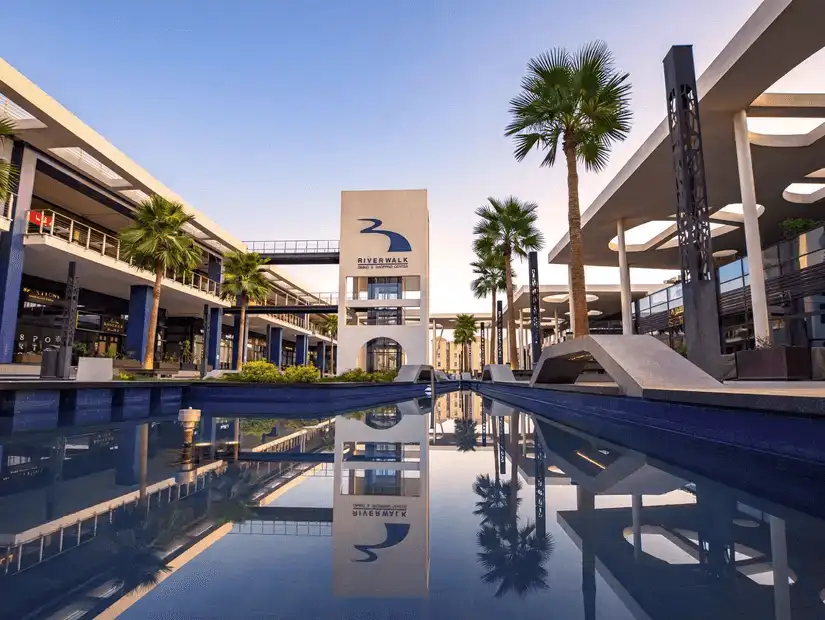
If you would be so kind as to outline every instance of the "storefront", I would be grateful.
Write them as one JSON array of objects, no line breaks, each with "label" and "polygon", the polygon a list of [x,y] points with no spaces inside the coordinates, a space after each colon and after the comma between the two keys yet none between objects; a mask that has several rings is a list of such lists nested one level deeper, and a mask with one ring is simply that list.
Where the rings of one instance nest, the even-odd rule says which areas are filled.
[{"label": "storefront", "polygon": [[[16,362],[38,363],[43,349],[60,345],[65,284],[38,278],[23,274],[21,302],[18,317]],[[122,355],[128,316],[128,301],[82,289],[79,293],[78,312],[74,350],[81,355],[115,357]],[[162,329],[165,316],[158,317]]]}]

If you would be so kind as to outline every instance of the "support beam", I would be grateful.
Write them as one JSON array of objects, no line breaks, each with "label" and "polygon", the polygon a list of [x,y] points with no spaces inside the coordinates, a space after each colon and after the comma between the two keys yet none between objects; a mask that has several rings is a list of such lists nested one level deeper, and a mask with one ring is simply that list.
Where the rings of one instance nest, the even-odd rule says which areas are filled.
[{"label": "support beam", "polygon": [[618,250],[620,281],[622,320],[622,331],[623,335],[633,335],[632,314],[632,301],[630,277],[630,273],[626,249],[624,220],[620,218],[617,222]]},{"label": "support beam", "polygon": [[20,170],[17,185],[17,195],[13,202],[10,216],[12,220],[10,231],[0,234],[0,363],[12,363],[17,343],[16,335],[18,310],[20,303],[24,258],[24,238],[28,224],[28,213],[30,209],[37,161],[36,152],[26,148],[23,142],[16,141],[12,147],[11,163]]},{"label": "support beam", "polygon": [[309,357],[308,352],[309,336],[300,334],[296,336],[296,344],[295,365],[301,366],[307,364]]},{"label": "support beam", "polygon": [[271,326],[267,326],[267,344],[268,350],[267,355],[268,361],[277,367],[281,366],[283,342],[283,328]]},{"label": "support beam", "polygon": [[751,152],[747,126],[747,115],[744,110],[734,114],[734,129],[741,198],[743,210],[745,237],[750,276],[750,289],[756,346],[769,346],[772,338],[765,285],[763,262]]},{"label": "support beam", "polygon": [[218,369],[220,366],[220,346],[222,331],[222,308],[211,308],[209,315],[209,323],[208,356],[207,363],[212,365],[213,369]]},{"label": "support beam", "polygon": [[323,341],[319,341],[316,345],[316,366],[323,376],[326,372],[326,343]]},{"label": "support beam", "polygon": [[145,360],[145,354],[148,337],[148,331],[152,305],[153,287],[145,285],[132,285],[130,291],[129,312],[126,333],[125,349],[127,354],[142,364]]}]

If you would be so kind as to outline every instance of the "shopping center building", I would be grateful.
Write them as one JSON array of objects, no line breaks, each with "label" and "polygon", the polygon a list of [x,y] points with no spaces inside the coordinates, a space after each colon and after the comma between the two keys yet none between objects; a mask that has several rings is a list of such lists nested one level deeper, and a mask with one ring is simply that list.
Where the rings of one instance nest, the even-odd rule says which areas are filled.
[{"label": "shopping center building", "polygon": [[[816,348],[825,345],[825,230],[821,225],[825,215],[825,97],[822,80],[812,84],[825,44],[821,0],[765,0],[695,83],[700,120],[691,130],[701,134],[706,194],[696,191],[694,207],[709,212],[709,247],[713,255],[704,278],[717,284],[720,352],[729,354],[768,343]],[[685,269],[685,257],[695,247],[704,248],[705,240],[690,226],[680,230],[677,215],[682,168],[674,168],[677,134],[666,117],[582,215],[583,260],[586,265],[620,266],[623,287],[630,287],[630,267]],[[651,333],[679,349],[685,344],[687,306],[683,283],[678,281],[632,303],[628,297],[622,309],[627,333]],[[571,253],[567,235],[549,252],[550,263],[567,264]],[[817,65],[800,66],[816,54]],[[674,52],[687,60],[684,47]],[[671,91],[662,88],[663,99]]]},{"label": "shopping center building", "polygon": [[[0,209],[0,364],[39,363],[43,348],[59,344],[69,262],[76,262],[80,287],[74,352],[84,355],[140,359],[143,355],[154,274],[133,266],[122,257],[118,233],[132,222],[137,205],[153,193],[181,203],[194,218],[188,230],[202,252],[202,263],[190,273],[166,273],[161,295],[156,358],[174,366],[200,360],[207,346],[208,364],[216,368],[231,367],[234,354],[249,360],[268,359],[282,365],[309,362],[317,355],[329,355],[329,337],[322,335],[323,314],[262,314],[250,316],[246,346],[239,346],[239,331],[234,316],[222,312],[233,304],[221,298],[222,262],[227,253],[248,248],[242,241],[193,208],[4,61],[0,60],[0,116],[14,122],[15,134],[3,142],[0,158],[10,161],[20,170],[17,188]],[[330,305],[282,273],[277,266],[269,265],[266,272],[274,287],[268,306]],[[209,321],[209,341],[204,343],[205,321]]]}]

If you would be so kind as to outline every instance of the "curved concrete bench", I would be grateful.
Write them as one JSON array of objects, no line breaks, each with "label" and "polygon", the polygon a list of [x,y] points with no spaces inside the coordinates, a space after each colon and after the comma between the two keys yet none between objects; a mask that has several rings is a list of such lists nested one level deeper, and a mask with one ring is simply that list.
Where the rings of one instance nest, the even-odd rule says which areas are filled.
[{"label": "curved concrete bench", "polygon": [[399,370],[398,374],[394,381],[397,382],[430,383],[432,374],[434,371],[433,367],[428,365],[403,365]]},{"label": "curved concrete bench", "polygon": [[485,366],[482,373],[481,381],[491,381],[496,383],[503,382],[514,382],[515,378],[511,369],[509,366],[501,364],[494,364]]},{"label": "curved concrete bench", "polygon": [[529,385],[573,384],[591,360],[597,362],[616,383],[622,393],[629,396],[642,397],[645,389],[719,389],[722,384],[660,341],[649,335],[590,335],[562,342],[547,348],[543,351]]}]

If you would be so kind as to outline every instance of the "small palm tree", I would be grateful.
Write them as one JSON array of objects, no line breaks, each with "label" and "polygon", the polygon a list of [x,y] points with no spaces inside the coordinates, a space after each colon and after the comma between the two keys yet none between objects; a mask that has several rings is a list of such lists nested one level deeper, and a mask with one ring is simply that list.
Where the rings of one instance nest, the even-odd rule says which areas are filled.
[{"label": "small palm tree", "polygon": [[454,437],[457,450],[461,452],[475,451],[477,443],[477,423],[473,420],[465,418],[461,418],[454,422]]},{"label": "small palm tree", "polygon": [[182,204],[170,201],[158,195],[154,195],[140,204],[135,212],[135,223],[122,230],[120,236],[120,244],[121,254],[137,266],[152,271],[155,275],[152,305],[144,354],[143,368],[152,369],[154,365],[154,356],[156,345],[157,322],[163,277],[169,271],[180,273],[191,272],[200,263],[202,254],[194,239],[185,232],[185,226],[193,221],[194,216],[187,214]]},{"label": "small palm tree", "polygon": [[[506,292],[506,277],[504,257],[499,254],[488,254],[479,257],[471,265],[475,278],[471,283],[471,290],[476,298],[481,299],[489,295],[492,299],[490,348],[489,363],[496,364],[496,329],[497,293]],[[511,273],[512,278],[516,277]]]},{"label": "small palm tree", "polygon": [[[0,160],[0,202],[4,202],[13,191],[17,179],[18,171],[9,161]],[[4,144],[6,138],[13,136],[16,130],[16,125],[12,120],[5,118],[0,118],[0,145]]]},{"label": "small palm tree", "polygon": [[544,236],[536,227],[538,204],[531,202],[523,202],[515,197],[511,196],[503,200],[488,197],[488,203],[476,209],[476,215],[480,218],[473,230],[476,237],[474,241],[474,251],[480,256],[495,255],[503,256],[505,265],[506,294],[509,317],[507,322],[509,357],[512,368],[519,369],[515,328],[515,318],[512,261],[513,256],[523,259],[527,257],[528,252],[541,250],[544,246]]},{"label": "small palm tree", "polygon": [[607,164],[611,145],[625,139],[630,129],[631,113],[629,106],[631,87],[628,74],[616,71],[613,56],[604,42],[596,41],[583,46],[575,55],[559,47],[530,60],[527,74],[522,81],[522,93],[511,100],[512,121],[505,130],[505,136],[515,136],[515,158],[521,162],[533,148],[538,148],[546,153],[541,165],[550,167],[555,164],[560,141],[567,167],[568,215],[570,247],[571,290],[574,324],[574,338],[588,334],[585,275],[583,263],[577,163],[582,162],[587,171],[602,171]]},{"label": "small palm tree", "polygon": [[325,316],[321,329],[321,333],[326,336],[330,337],[331,341],[330,345],[331,347],[330,357],[333,365],[331,372],[335,373],[335,358],[334,341],[337,337],[338,331],[338,314],[329,314]]},{"label": "small palm tree", "polygon": [[461,354],[461,367],[462,371],[466,371],[469,365],[467,364],[468,358],[466,354],[468,345],[470,345],[475,341],[476,327],[474,315],[464,314],[458,314],[456,317],[456,326],[453,332],[454,338],[454,342],[462,347]]},{"label": "small palm tree", "polygon": [[256,253],[250,252],[236,251],[225,256],[222,289],[222,295],[225,299],[237,300],[241,307],[239,320],[241,327],[238,346],[239,353],[236,363],[236,371],[243,364],[245,353],[243,345],[247,328],[247,310],[250,302],[259,303],[265,303],[273,289],[273,284],[265,275],[263,270],[266,260]]}]

